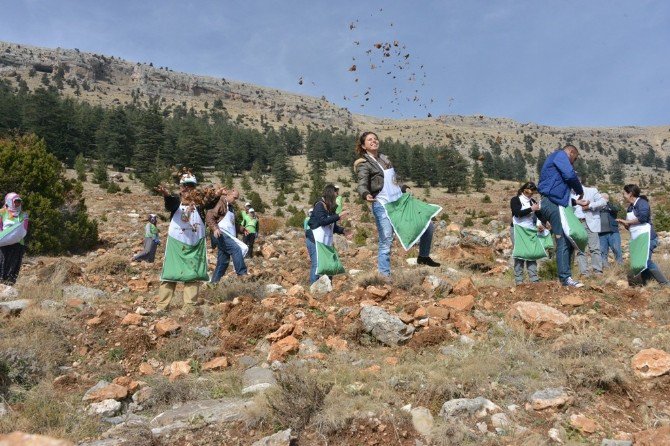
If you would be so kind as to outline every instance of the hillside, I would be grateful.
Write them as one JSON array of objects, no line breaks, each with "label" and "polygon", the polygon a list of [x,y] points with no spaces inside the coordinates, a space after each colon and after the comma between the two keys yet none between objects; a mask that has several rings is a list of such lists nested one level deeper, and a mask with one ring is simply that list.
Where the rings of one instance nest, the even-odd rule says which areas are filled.
[{"label": "hillside", "polygon": [[[175,72],[166,67],[155,67],[151,64],[126,61],[113,56],[85,53],[75,49],[47,49],[0,41],[0,78],[7,79],[15,86],[23,79],[31,90],[39,86],[42,76],[62,76],[62,92],[66,95],[104,106],[131,104],[136,99],[141,103],[156,101],[167,109],[181,104],[198,111],[217,107],[224,110],[243,127],[260,128],[262,120],[272,126],[293,125],[304,131],[307,127],[344,130],[356,133],[373,128],[383,138],[388,137],[413,144],[432,145],[454,144],[464,155],[474,141],[486,150],[489,140],[498,141],[504,153],[510,153],[516,148],[535,156],[541,147],[548,151],[567,141],[587,143],[589,149],[582,154],[586,159],[611,160],[619,148],[631,149],[636,155],[642,155],[651,147],[663,160],[670,152],[670,125],[661,127],[559,128],[530,123],[520,123],[509,119],[480,116],[444,116],[416,119],[383,119],[357,114],[328,102],[326,98],[318,98],[254,85],[239,81]],[[602,151],[595,150],[597,142],[603,147]]]}]

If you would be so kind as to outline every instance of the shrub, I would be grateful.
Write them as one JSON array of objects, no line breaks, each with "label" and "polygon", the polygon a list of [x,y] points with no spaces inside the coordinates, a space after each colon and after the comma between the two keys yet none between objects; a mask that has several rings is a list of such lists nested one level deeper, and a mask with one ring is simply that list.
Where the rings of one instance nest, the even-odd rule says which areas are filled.
[{"label": "shrub", "polygon": [[353,238],[354,243],[358,246],[362,246],[366,245],[367,241],[367,240],[370,235],[367,230],[363,227],[358,227],[360,228],[357,228]]},{"label": "shrub", "polygon": [[258,213],[265,213],[266,205],[262,200],[259,194],[255,191],[250,191],[247,196],[247,200],[251,203],[251,207]]},{"label": "shrub", "polygon": [[80,252],[91,248],[97,243],[98,237],[97,223],[88,219],[87,211],[82,195],[83,188],[79,181],[66,179],[60,162],[53,155],[48,153],[44,141],[32,135],[0,139],[0,191],[17,192],[22,196],[25,210],[30,214],[30,227],[27,243],[28,250],[31,255],[44,254],[62,254],[68,252]]},{"label": "shrub", "polygon": [[261,220],[259,226],[261,235],[269,235],[274,233],[278,231],[282,228],[281,220],[271,217],[266,217]]},{"label": "shrub", "polygon": [[482,199],[481,202],[484,203],[490,203],[492,202],[490,197],[487,193]]},{"label": "shrub", "polygon": [[74,168],[77,174],[77,179],[82,182],[87,181],[86,168],[86,163],[84,158],[82,154],[78,154],[76,158],[75,157]]},{"label": "shrub", "polygon": [[300,210],[296,210],[287,220],[286,222],[286,226],[290,227],[301,228],[303,227],[303,223],[306,216],[305,212]]},{"label": "shrub", "polygon": [[106,192],[111,194],[116,193],[121,191],[121,189],[119,185],[114,182],[108,182],[110,183],[106,183],[106,189],[105,187]]},{"label": "shrub", "polygon": [[95,167],[93,171],[93,182],[97,184],[101,184],[107,183],[109,179],[106,166],[104,162],[100,160],[97,162]]},{"label": "shrub", "polygon": [[469,216],[467,217],[466,217],[463,223],[463,227],[471,227],[475,224],[474,223],[473,219]]},{"label": "shrub", "polygon": [[281,208],[277,208],[274,214],[277,217],[284,217],[285,214],[283,212]]}]

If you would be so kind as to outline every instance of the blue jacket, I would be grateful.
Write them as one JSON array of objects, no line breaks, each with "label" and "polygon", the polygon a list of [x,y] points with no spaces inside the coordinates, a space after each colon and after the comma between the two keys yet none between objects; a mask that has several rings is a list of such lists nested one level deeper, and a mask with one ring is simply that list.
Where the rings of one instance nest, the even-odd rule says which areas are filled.
[{"label": "blue jacket", "polygon": [[584,192],[581,184],[564,150],[559,150],[550,154],[547,158],[541,170],[538,186],[539,193],[546,197],[554,204],[566,207],[570,205],[570,199],[571,189],[578,195],[582,196]]},{"label": "blue jacket", "polygon": [[649,223],[651,227],[650,241],[658,238],[652,222],[651,211],[649,203],[645,198],[639,197],[634,204],[629,205],[627,212],[632,212],[638,220],[639,220],[640,224]]},{"label": "blue jacket", "polygon": [[325,203],[321,200],[314,204],[312,214],[308,221],[308,225],[310,229],[308,233],[306,230],[306,236],[310,241],[314,242],[314,237],[312,231],[313,230],[319,227],[326,226],[334,223],[333,232],[339,234],[344,234],[344,229],[336,223],[340,218],[340,216],[332,211],[327,210]]}]

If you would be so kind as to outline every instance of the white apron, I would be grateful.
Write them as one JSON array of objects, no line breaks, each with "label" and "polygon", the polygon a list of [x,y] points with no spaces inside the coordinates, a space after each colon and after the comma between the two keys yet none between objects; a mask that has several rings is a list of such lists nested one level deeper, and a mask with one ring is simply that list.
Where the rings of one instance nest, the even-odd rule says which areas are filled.
[{"label": "white apron", "polygon": [[219,229],[226,235],[230,237],[240,248],[242,252],[242,256],[246,257],[249,247],[244,243],[237,238],[236,233],[235,216],[233,212],[228,211],[223,218],[218,224]]},{"label": "white apron", "polygon": [[375,199],[382,205],[396,201],[402,196],[402,191],[396,182],[396,178],[395,169],[392,167],[388,169],[384,169],[382,165],[377,160],[373,158],[382,170],[384,177],[384,184],[381,191],[378,194]]}]

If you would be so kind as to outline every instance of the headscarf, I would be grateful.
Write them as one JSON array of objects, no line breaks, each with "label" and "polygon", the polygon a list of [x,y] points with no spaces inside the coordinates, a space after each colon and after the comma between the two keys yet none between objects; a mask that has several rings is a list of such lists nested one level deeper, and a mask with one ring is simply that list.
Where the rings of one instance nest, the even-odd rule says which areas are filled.
[{"label": "headscarf", "polygon": [[12,215],[18,215],[21,211],[22,207],[20,203],[17,207],[15,204],[15,200],[22,200],[20,196],[16,193],[12,192],[5,195],[5,207],[9,210]]},{"label": "headscarf", "polygon": [[149,222],[153,224],[156,224],[157,220],[157,215],[152,213],[153,214],[149,214],[148,219]]}]

